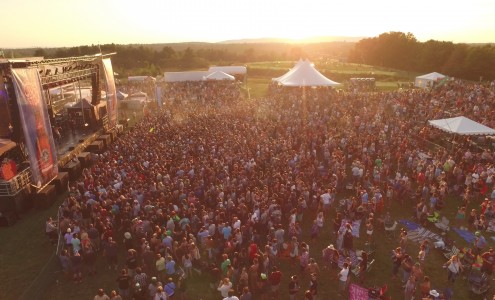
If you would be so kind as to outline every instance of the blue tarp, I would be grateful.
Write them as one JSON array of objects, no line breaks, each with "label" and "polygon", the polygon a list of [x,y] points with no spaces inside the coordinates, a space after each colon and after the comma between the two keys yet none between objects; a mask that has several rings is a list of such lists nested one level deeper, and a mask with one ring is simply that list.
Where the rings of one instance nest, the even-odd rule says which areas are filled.
[{"label": "blue tarp", "polygon": [[421,227],[420,225],[414,222],[404,219],[400,220],[399,219],[399,224],[400,223],[406,227],[408,231],[416,230],[417,229]]},{"label": "blue tarp", "polygon": [[466,241],[470,244],[472,244],[473,243],[475,238],[475,234],[467,230],[462,230],[458,228],[452,228],[454,231]]}]

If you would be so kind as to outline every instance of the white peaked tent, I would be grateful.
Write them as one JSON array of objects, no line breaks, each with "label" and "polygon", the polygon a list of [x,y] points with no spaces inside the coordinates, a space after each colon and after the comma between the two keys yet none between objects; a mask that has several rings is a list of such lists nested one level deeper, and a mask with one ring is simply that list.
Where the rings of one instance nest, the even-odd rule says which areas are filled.
[{"label": "white peaked tent", "polygon": [[299,61],[295,64],[293,68],[292,68],[287,72],[283,75],[279,77],[275,78],[272,78],[272,81],[276,81],[279,82],[288,76],[289,76],[297,70],[304,62],[304,60],[303,59],[299,59]]},{"label": "white peaked tent", "polygon": [[309,60],[306,60],[299,65],[295,71],[289,70],[287,74],[280,76],[283,78],[277,81],[280,85],[287,86],[295,87],[308,86],[330,86],[332,87],[340,84],[327,78],[318,71],[315,68]]},{"label": "white peaked tent", "polygon": [[446,77],[445,75],[435,72],[431,73],[419,76],[418,75],[415,79],[415,86],[417,87],[424,88],[433,87],[434,83]]},{"label": "white peaked tent", "polygon": [[235,80],[235,77],[224,72],[220,71],[217,71],[210,74],[205,77],[206,80],[218,80],[222,81],[224,80],[231,81]]},{"label": "white peaked tent", "polygon": [[462,116],[458,117],[444,119],[432,120],[428,121],[429,124],[437,128],[447,132],[462,135],[495,135],[495,130],[484,125]]}]

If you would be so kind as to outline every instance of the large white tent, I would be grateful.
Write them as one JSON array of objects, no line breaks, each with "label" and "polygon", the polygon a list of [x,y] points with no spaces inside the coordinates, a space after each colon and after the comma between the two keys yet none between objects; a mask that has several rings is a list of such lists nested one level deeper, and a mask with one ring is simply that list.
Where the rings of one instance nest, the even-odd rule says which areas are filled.
[{"label": "large white tent", "polygon": [[415,85],[416,87],[425,88],[433,87],[436,82],[446,77],[445,75],[436,72],[432,72],[432,73],[422,75],[415,78]]},{"label": "large white tent", "polygon": [[230,81],[234,81],[235,79],[235,77],[224,72],[220,71],[216,71],[206,76],[205,79],[207,80],[224,81],[222,80]]},{"label": "large white tent", "polygon": [[296,87],[307,86],[329,86],[334,87],[340,84],[327,78],[318,71],[309,60],[307,60],[297,65],[294,71],[290,70],[285,74],[281,76],[279,80],[275,80],[281,85],[286,86]]},{"label": "large white tent", "polygon": [[294,66],[293,68],[292,68],[287,72],[283,75],[279,77],[275,78],[272,78],[272,81],[280,82],[280,81],[294,73],[304,62],[303,58],[302,60],[301,58]]},{"label": "large white tent", "polygon": [[462,116],[458,117],[444,119],[432,120],[428,121],[429,124],[437,128],[447,132],[462,135],[495,135],[495,130],[484,125]]},{"label": "large white tent", "polygon": [[164,75],[164,81],[167,82],[181,82],[196,81],[200,81],[205,80],[203,79],[211,73],[207,71],[186,71],[184,72],[165,72]]}]

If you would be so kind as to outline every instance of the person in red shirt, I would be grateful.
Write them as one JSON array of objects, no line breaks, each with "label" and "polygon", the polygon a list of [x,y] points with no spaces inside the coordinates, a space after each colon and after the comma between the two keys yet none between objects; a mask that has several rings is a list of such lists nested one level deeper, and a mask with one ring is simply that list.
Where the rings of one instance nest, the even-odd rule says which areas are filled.
[{"label": "person in red shirt", "polygon": [[481,255],[481,256],[483,260],[482,271],[490,275],[494,272],[493,271],[495,264],[495,253],[493,248],[490,248],[489,251],[486,252]]},{"label": "person in red shirt", "polygon": [[271,293],[273,298],[278,299],[279,295],[279,291],[282,275],[282,274],[275,265],[272,269],[272,271],[269,276],[269,280],[271,287]]},{"label": "person in red shirt", "polygon": [[251,260],[254,260],[258,255],[258,248],[255,242],[253,241],[252,241],[249,247],[249,256]]}]

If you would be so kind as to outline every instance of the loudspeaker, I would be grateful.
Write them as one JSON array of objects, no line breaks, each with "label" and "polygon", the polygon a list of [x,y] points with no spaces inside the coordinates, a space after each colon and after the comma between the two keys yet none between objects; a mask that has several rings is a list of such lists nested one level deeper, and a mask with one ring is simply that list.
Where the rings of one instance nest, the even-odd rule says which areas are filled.
[{"label": "loudspeaker", "polygon": [[91,104],[93,105],[97,105],[100,103],[101,97],[101,92],[99,76],[99,66],[97,66],[95,71],[92,75],[91,79],[92,91],[92,99]]}]

